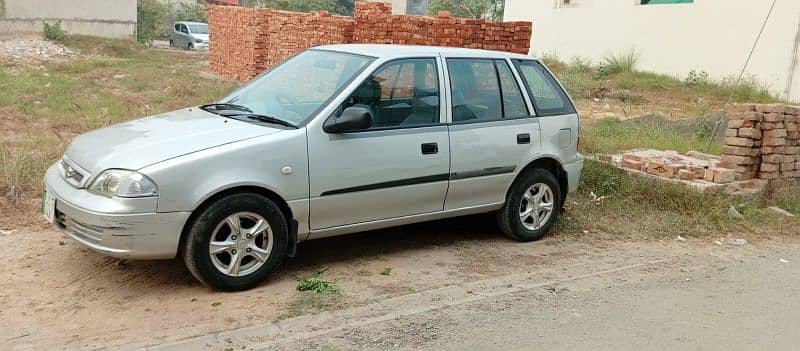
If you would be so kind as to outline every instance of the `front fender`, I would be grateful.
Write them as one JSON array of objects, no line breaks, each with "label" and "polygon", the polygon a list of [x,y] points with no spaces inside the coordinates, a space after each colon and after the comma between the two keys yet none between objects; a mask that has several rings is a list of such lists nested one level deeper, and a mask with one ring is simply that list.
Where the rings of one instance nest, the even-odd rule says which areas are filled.
[{"label": "front fender", "polygon": [[[287,201],[308,198],[308,166],[305,128],[289,130],[196,152],[149,166],[139,171],[150,177],[159,187],[158,212],[192,211],[213,195],[230,188],[242,186],[252,186],[267,189],[277,194]],[[286,167],[291,169],[290,173],[284,173]]]}]

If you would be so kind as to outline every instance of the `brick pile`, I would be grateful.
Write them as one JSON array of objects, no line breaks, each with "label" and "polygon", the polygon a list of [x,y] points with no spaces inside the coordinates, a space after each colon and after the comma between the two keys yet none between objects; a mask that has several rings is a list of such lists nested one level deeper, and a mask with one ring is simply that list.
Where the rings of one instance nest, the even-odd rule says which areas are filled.
[{"label": "brick pile", "polygon": [[702,180],[719,184],[725,184],[734,182],[736,177],[734,170],[717,166],[718,161],[688,156],[681,155],[674,151],[642,150],[644,151],[633,151],[621,155],[621,161],[620,165],[625,168],[644,172],[656,176],[664,178],[677,179],[687,181]]},{"label": "brick pile", "polygon": [[400,15],[392,15],[391,5],[387,3],[357,2],[355,16],[356,23],[353,40],[357,43],[373,43],[423,45],[448,46],[495,50],[527,54],[529,50],[532,30],[532,22],[500,22],[481,19],[469,19],[452,17],[448,11],[442,11],[436,16]]},{"label": "brick pile", "polygon": [[528,54],[532,29],[531,22],[500,22],[478,19],[453,18],[445,11],[436,16],[391,15],[391,4],[378,2],[356,2],[355,17],[335,16],[324,11],[307,13],[225,6],[209,6],[208,11],[211,36],[209,60],[210,69],[223,76],[236,79],[249,79],[300,50],[317,45],[341,43],[374,43],[451,46],[488,49]]},{"label": "brick pile", "polygon": [[800,132],[798,132],[798,123],[800,123],[800,107],[775,104],[743,104],[738,106],[731,116],[726,130],[721,165],[734,169],[739,180],[754,179],[780,180],[800,178]]},{"label": "brick pile", "polygon": [[352,41],[353,26],[354,20],[350,17],[332,15],[325,11],[306,13],[283,11],[265,8],[253,8],[222,6],[210,6],[209,11],[209,22],[212,38],[209,59],[210,68],[218,74],[236,79],[248,79],[254,76],[300,50],[317,45],[347,42]]}]

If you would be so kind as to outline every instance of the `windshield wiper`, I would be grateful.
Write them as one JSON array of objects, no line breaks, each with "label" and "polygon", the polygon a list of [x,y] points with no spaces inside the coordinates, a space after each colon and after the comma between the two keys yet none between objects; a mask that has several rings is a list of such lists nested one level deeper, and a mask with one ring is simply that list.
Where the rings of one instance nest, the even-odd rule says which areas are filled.
[{"label": "windshield wiper", "polygon": [[298,127],[292,123],[270,116],[250,113],[243,114],[233,115],[236,117],[240,117],[240,116],[255,120],[262,122],[271,123],[285,126],[297,129]]},{"label": "windshield wiper", "polygon": [[213,104],[208,104],[200,106],[200,108],[206,111],[210,112],[209,109],[213,109],[215,111],[227,110],[240,111],[250,113],[254,112],[249,108],[245,106],[230,103],[211,103]]}]

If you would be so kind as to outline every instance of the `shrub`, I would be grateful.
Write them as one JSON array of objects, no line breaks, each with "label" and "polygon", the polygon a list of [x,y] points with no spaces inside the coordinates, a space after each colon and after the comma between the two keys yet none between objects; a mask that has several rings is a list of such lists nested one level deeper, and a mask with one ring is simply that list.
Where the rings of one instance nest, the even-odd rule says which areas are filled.
[{"label": "shrub", "polygon": [[708,83],[708,73],[705,71],[700,71],[690,70],[689,74],[685,80],[685,84],[689,86],[694,86]]},{"label": "shrub", "polygon": [[208,21],[207,14],[205,6],[200,4],[194,3],[180,3],[175,10],[175,21],[183,21],[200,22],[207,23]]},{"label": "shrub", "polygon": [[622,73],[631,72],[635,70],[639,58],[638,53],[632,49],[630,51],[620,54],[613,54],[605,57],[602,62],[598,65],[596,73],[598,77],[603,77]]},{"label": "shrub", "polygon": [[168,34],[168,29],[164,24],[164,19],[169,15],[170,11],[169,5],[165,4],[158,0],[139,0],[137,4],[137,16],[138,16],[136,37],[137,41],[150,47],[155,39],[166,38]]},{"label": "shrub", "polygon": [[44,38],[50,41],[59,42],[65,39],[67,35],[66,31],[61,27],[61,22],[62,21],[58,20],[51,24],[44,22],[43,26],[43,30]]}]

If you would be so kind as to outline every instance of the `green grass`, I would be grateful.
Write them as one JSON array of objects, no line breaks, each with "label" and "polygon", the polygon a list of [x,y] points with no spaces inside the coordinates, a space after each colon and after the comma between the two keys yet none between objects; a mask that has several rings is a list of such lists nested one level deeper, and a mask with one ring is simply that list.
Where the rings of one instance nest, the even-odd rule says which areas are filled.
[{"label": "green grass", "polygon": [[618,90],[631,90],[634,94],[646,97],[640,104],[662,104],[665,98],[673,100],[678,103],[695,103],[699,98],[720,107],[732,93],[732,102],[757,102],[761,103],[780,102],[780,99],[769,93],[768,88],[751,77],[746,77],[736,86],[736,80],[733,76],[718,80],[689,81],[678,77],[637,70],[638,55],[634,50],[607,56],[600,62],[594,63],[587,59],[578,57],[567,63],[552,55],[544,55],[541,60],[552,70],[574,98],[579,99],[615,97],[624,95],[613,93]]},{"label": "green grass", "polygon": [[627,52],[616,54],[607,55],[598,66],[597,73],[599,76],[616,75],[616,74],[633,72],[635,69],[639,59],[639,56],[635,50],[632,49]]},{"label": "green grass", "polygon": [[55,161],[72,138],[80,133],[119,122],[160,113],[215,100],[235,87],[236,82],[205,77],[198,73],[208,69],[203,63],[207,58],[202,54],[145,48],[130,40],[118,40],[79,36],[70,36],[62,40],[63,44],[79,51],[82,57],[68,60],[34,63],[1,62],[0,70],[0,110],[3,129],[0,134],[0,193],[14,201],[29,196],[38,196],[42,176],[46,166]]},{"label": "green grass", "polygon": [[770,203],[776,206],[786,210],[800,217],[800,186],[795,186],[774,193]]},{"label": "green grass", "polygon": [[[789,221],[763,209],[763,199],[738,197],[717,193],[703,193],[685,186],[629,174],[608,164],[587,160],[579,189],[569,201],[575,201],[563,220],[557,222],[557,230],[562,233],[573,233],[580,236],[584,229],[595,235],[603,235],[616,238],[639,239],[643,238],[658,239],[673,238],[678,235],[688,237],[738,235],[765,235],[777,233],[799,233],[796,228],[797,221]],[[735,206],[743,213],[743,218],[731,218],[727,212],[731,205]],[[599,205],[590,200],[590,192],[607,198]],[[800,191],[795,191],[789,201],[800,199]]]},{"label": "green grass", "polygon": [[[609,153],[638,148],[650,148],[664,150],[674,150],[684,153],[690,150],[704,151],[707,139],[714,122],[712,119],[702,119],[674,121],[659,117],[652,116],[622,121],[616,118],[605,118],[595,123],[584,125],[581,131],[581,151],[588,154]],[[718,154],[722,151],[720,142],[713,142],[708,153]]]}]

